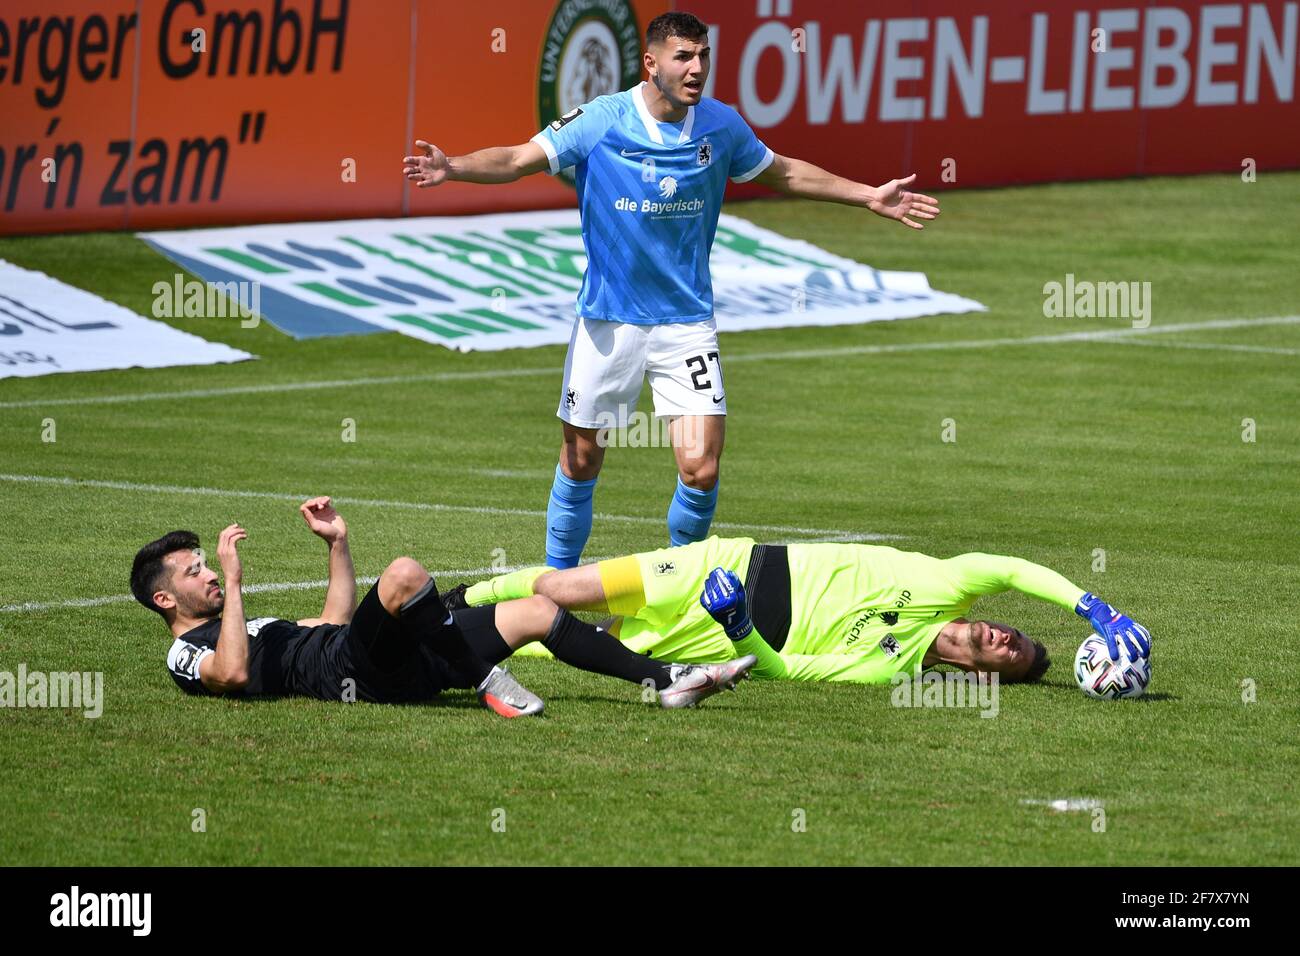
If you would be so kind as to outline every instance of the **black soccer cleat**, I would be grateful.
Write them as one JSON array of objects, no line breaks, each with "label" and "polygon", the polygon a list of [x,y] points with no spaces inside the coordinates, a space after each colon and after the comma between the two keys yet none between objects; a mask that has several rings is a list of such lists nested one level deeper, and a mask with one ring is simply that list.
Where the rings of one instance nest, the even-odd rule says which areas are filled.
[{"label": "black soccer cleat", "polygon": [[458,610],[464,610],[469,608],[465,595],[469,585],[462,582],[440,595],[444,606],[449,613]]}]

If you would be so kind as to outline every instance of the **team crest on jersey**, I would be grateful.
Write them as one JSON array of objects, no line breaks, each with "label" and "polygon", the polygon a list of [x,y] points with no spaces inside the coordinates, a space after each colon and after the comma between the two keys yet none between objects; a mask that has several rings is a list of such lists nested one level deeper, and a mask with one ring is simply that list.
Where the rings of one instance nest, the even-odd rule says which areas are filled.
[{"label": "team crest on jersey", "polygon": [[199,648],[189,644],[185,644],[178,653],[175,668],[175,672],[194,678],[199,677],[197,665],[199,653]]},{"label": "team crest on jersey", "polygon": [[671,561],[664,561],[656,563],[655,572],[657,576],[667,576],[675,573],[675,563]]},{"label": "team crest on jersey", "polygon": [[703,166],[710,165],[712,156],[711,153],[712,148],[710,143],[704,142],[699,145],[697,149],[697,164]]},{"label": "team crest on jersey", "polygon": [[549,124],[551,129],[557,131],[581,115],[583,111],[580,107],[576,107]]},{"label": "team crest on jersey", "polygon": [[891,658],[900,652],[900,645],[892,633],[885,636],[878,645],[887,658]]},{"label": "team crest on jersey", "polygon": [[565,390],[564,402],[565,408],[571,411],[576,408],[580,399],[579,392],[575,389],[567,386]]}]

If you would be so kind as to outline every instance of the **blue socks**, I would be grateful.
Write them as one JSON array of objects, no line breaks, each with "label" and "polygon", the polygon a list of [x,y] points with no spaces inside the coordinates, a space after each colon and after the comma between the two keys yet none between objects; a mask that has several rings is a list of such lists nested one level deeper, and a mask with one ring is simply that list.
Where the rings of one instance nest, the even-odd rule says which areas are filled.
[{"label": "blue socks", "polygon": [[547,511],[546,564],[552,568],[563,569],[574,567],[578,564],[592,527],[593,505],[592,500],[596,478],[584,481],[568,478],[557,463],[553,486],[550,495]]},{"label": "blue socks", "polygon": [[[577,566],[591,532],[593,513],[593,494],[597,479],[583,481],[572,479],[557,465],[547,510],[546,564],[552,568],[563,569]],[[707,491],[701,491],[684,484],[679,475],[668,513],[668,526],[671,545],[677,546],[703,540],[708,534],[716,508],[718,485]]]},{"label": "blue socks", "polygon": [[701,491],[684,484],[679,475],[675,492],[668,511],[668,524],[671,546],[678,546],[702,540],[707,536],[716,508],[718,485],[707,491]]}]

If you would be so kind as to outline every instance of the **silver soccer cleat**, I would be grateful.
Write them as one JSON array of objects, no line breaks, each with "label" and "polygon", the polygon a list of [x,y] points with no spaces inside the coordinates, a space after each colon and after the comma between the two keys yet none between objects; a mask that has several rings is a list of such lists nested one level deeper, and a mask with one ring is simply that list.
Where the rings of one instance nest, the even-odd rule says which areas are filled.
[{"label": "silver soccer cleat", "polygon": [[541,714],[544,708],[544,703],[541,699],[521,685],[506,669],[496,666],[477,691],[480,701],[487,707],[502,717],[510,718]]},{"label": "silver soccer cleat", "polygon": [[663,708],[672,709],[694,706],[704,699],[725,689],[733,691],[738,681],[749,678],[749,670],[758,662],[754,654],[718,664],[674,665],[675,674],[672,684],[659,693]]}]

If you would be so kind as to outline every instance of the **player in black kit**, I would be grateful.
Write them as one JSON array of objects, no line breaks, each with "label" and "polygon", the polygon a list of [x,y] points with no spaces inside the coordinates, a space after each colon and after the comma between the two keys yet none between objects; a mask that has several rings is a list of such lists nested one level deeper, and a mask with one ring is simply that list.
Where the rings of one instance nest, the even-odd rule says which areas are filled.
[{"label": "player in black kit", "polygon": [[544,596],[448,613],[430,576],[413,558],[403,557],[391,562],[357,607],[355,577],[345,523],[326,496],[308,500],[299,509],[311,531],[329,544],[329,582],[321,617],[292,621],[244,617],[242,567],[236,545],[248,535],[237,523],[221,531],[217,553],[227,587],[224,594],[192,531],[174,531],[144,546],[134,559],[130,587],[138,602],[163,616],[174,638],[167,656],[168,670],[187,694],[266,696],[303,695],[328,700],[402,702],[429,700],[446,688],[475,688],[483,704],[506,718],[540,713],[544,703],[497,665],[521,645],[540,639],[560,661],[655,688],[664,707],[689,706],[746,676],[753,659],[710,665],[664,664],[634,653],[607,633],[570,615]]}]

